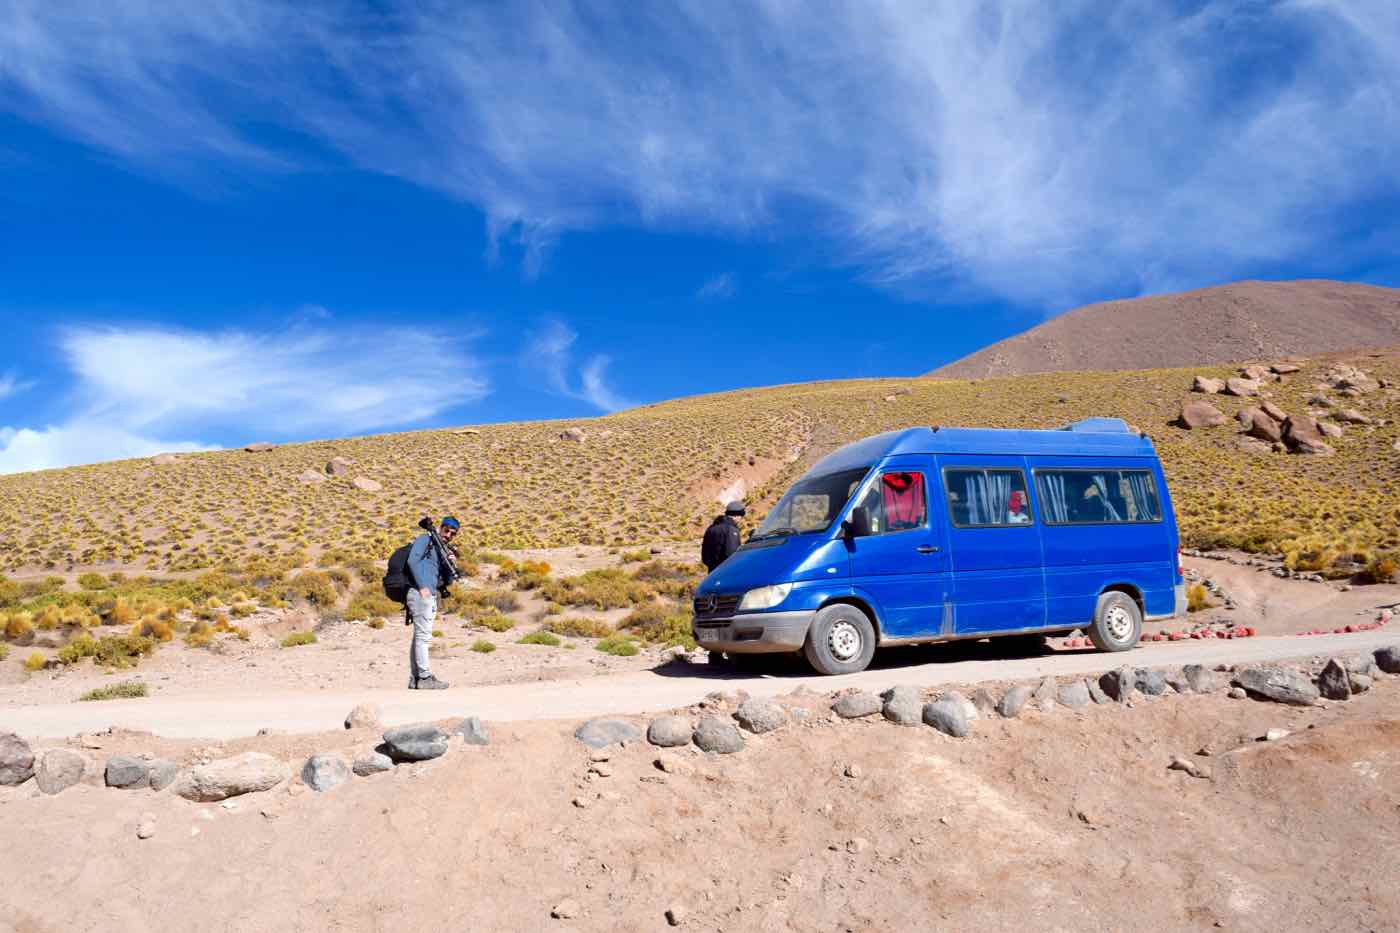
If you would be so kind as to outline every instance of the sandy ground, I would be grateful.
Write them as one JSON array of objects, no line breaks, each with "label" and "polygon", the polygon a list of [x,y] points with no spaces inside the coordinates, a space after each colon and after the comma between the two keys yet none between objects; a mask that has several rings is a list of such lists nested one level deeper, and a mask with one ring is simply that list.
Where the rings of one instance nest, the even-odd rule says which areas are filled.
[{"label": "sandy ground", "polygon": [[[678,770],[658,771],[656,750],[636,742],[596,764],[570,734],[575,721],[491,725],[493,743],[314,794],[297,783],[235,800],[233,808],[192,804],[172,795],[81,786],[42,800],[24,788],[0,794],[0,867],[8,881],[0,928],[24,931],[75,930],[650,930],[666,928],[665,910],[680,909],[685,930],[1394,929],[1400,903],[1400,678],[1384,678],[1370,693],[1325,707],[1293,708],[1210,695],[1137,699],[1132,706],[1029,712],[1014,721],[980,719],[965,741],[874,720],[836,722],[825,716],[828,695],[790,694],[783,703],[812,710],[811,718],[749,741],[741,754],[716,759],[687,749],[667,753]],[[254,746],[294,755],[369,747],[374,735],[343,732],[246,740],[201,752],[222,754]],[[1212,775],[1203,781],[1165,768],[1174,754],[1189,757]],[[134,828],[144,813],[155,819],[155,837],[138,841]],[[152,739],[117,735],[97,755]],[[1292,730],[1281,742],[1255,741],[1270,727]],[[194,755],[188,743],[166,743],[161,752]]]}]

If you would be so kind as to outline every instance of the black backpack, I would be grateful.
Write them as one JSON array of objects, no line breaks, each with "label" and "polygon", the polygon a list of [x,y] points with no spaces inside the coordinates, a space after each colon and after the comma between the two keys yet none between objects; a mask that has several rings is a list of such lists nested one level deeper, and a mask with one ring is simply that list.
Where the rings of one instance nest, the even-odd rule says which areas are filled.
[{"label": "black backpack", "polygon": [[408,560],[412,546],[411,542],[394,551],[389,559],[387,572],[383,578],[383,589],[387,598],[399,604],[406,604],[407,594],[413,586],[408,569]]}]

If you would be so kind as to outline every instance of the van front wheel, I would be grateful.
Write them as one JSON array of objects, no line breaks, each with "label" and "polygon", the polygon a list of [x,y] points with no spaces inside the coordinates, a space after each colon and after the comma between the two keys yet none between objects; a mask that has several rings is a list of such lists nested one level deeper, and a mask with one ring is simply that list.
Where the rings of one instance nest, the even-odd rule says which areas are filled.
[{"label": "van front wheel", "polygon": [[818,610],[809,629],[803,650],[810,665],[820,674],[835,675],[859,672],[868,666],[873,657],[876,645],[875,630],[870,620],[859,608],[846,604],[834,604]]},{"label": "van front wheel", "polygon": [[1100,595],[1092,624],[1089,628],[1088,634],[1095,647],[1101,651],[1112,652],[1127,650],[1135,646],[1140,638],[1143,624],[1141,611],[1133,597],[1119,591],[1110,591]]}]

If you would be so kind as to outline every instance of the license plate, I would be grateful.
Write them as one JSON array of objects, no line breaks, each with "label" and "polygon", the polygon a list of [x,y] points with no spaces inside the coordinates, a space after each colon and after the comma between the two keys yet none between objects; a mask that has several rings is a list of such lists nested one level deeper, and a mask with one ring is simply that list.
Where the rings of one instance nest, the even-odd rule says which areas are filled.
[{"label": "license plate", "polygon": [[714,642],[719,640],[719,630],[715,629],[698,629],[698,642]]}]

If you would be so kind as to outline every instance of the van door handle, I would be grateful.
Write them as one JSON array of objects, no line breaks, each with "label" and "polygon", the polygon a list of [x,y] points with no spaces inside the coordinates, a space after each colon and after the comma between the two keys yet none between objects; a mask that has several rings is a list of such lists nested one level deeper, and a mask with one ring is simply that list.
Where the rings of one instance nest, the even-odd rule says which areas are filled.
[{"label": "van door handle", "polygon": [[940,546],[930,545],[923,545],[916,548],[917,552],[921,554],[932,554],[941,551]]}]

